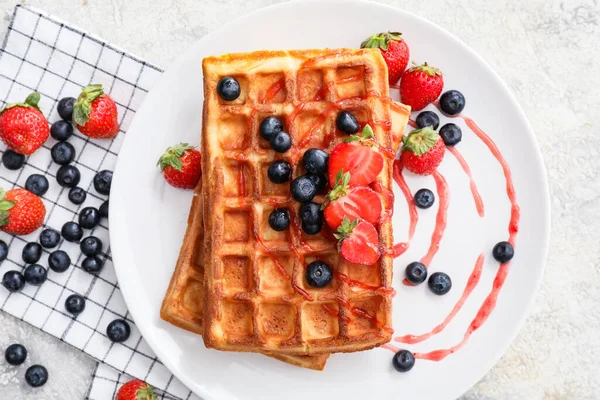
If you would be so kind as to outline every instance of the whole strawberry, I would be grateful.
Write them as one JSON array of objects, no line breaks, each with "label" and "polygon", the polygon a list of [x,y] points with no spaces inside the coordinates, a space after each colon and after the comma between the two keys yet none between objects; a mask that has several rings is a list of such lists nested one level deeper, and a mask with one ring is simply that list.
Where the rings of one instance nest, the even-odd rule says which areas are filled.
[{"label": "whole strawberry", "polygon": [[413,111],[421,110],[434,101],[440,96],[444,86],[442,72],[438,69],[430,66],[426,63],[412,67],[406,71],[402,78],[400,85],[401,102],[411,107]]},{"label": "whole strawberry", "polygon": [[126,383],[120,388],[118,392],[115,400],[157,400],[156,394],[154,395],[152,387],[146,383],[137,379],[135,379]]},{"label": "whole strawberry", "polygon": [[410,53],[409,48],[405,41],[401,38],[401,33],[397,32],[388,32],[386,33],[380,33],[373,35],[361,43],[361,48],[379,48],[386,63],[388,68],[388,76],[390,85],[396,84],[403,75],[409,61]]},{"label": "whole strawberry", "polygon": [[198,183],[201,176],[201,153],[193,147],[186,143],[181,143],[178,145],[168,148],[160,158],[157,165],[159,165],[167,182],[174,187],[185,189],[193,189]]},{"label": "whole strawberry", "polygon": [[103,88],[101,84],[90,84],[84,88],[74,105],[73,114],[73,121],[80,132],[91,138],[104,139],[112,138],[117,135],[119,131],[118,114],[116,105],[113,99],[108,95],[104,93]]},{"label": "whole strawberry", "polygon": [[411,132],[403,138],[403,144],[401,156],[401,162],[408,170],[416,174],[423,175],[429,175],[435,171],[442,161],[444,156],[446,147],[441,137],[430,127],[426,127]]},{"label": "whole strawberry", "polygon": [[34,92],[27,97],[24,103],[7,104],[0,112],[0,137],[8,147],[10,149],[20,154],[29,155],[33,153],[42,146],[47,139],[50,132],[48,123],[38,106],[40,98],[40,93]]},{"label": "whole strawberry", "polygon": [[12,189],[7,192],[0,188],[0,227],[3,231],[17,235],[27,235],[42,226],[46,213],[45,206],[39,197],[24,189]]}]

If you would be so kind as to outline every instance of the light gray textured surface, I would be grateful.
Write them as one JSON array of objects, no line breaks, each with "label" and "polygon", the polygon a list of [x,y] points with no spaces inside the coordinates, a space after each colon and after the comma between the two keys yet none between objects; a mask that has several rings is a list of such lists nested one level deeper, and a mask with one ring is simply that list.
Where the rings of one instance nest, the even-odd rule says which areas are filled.
[{"label": "light gray textured surface", "polygon": [[[525,326],[502,359],[488,375],[464,396],[464,400],[505,399],[517,400],[558,399],[596,399],[600,396],[600,292],[595,283],[600,281],[600,104],[597,91],[600,87],[599,19],[600,5],[596,0],[530,0],[526,2],[462,0],[389,0],[384,1],[428,18],[459,37],[486,59],[511,88],[525,111],[535,132],[547,165],[552,197],[552,233],[550,253],[542,286]],[[129,0],[41,0],[25,2],[54,14],[116,44],[164,68],[194,42],[226,21],[260,7],[279,2],[274,0],[227,1],[223,0],[171,0],[167,1]],[[50,372],[50,381],[44,388],[31,392],[23,383],[24,368],[8,368],[4,360],[0,360],[0,398],[67,400],[83,398],[94,363],[87,356],[28,326],[0,313],[0,350],[16,340],[27,345],[34,360],[45,364]],[[0,0],[0,11],[10,13],[17,1]],[[8,22],[1,20],[0,32],[5,32]],[[489,99],[490,112],[494,112],[493,99]]]}]

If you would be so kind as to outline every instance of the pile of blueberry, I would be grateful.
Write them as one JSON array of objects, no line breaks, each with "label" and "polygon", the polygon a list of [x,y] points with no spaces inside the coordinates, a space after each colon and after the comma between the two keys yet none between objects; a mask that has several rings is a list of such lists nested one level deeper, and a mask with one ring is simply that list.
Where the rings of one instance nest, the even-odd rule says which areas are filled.
[{"label": "pile of blueberry", "polygon": [[[47,370],[44,366],[35,364],[37,365],[32,365],[25,371],[25,379],[28,385],[32,387],[38,387],[42,386],[47,382],[49,374]],[[8,364],[14,366],[18,366],[24,363],[28,354],[27,350],[23,345],[15,343],[7,347],[5,351],[5,359]]]}]

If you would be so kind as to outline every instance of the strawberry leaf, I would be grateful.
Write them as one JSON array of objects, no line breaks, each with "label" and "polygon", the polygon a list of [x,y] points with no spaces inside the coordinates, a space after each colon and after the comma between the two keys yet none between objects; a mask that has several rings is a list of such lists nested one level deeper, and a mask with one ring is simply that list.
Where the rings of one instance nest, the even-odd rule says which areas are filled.
[{"label": "strawberry leaf", "polygon": [[325,196],[329,201],[333,201],[337,199],[346,195],[347,193],[348,185],[351,177],[349,172],[344,173],[341,169],[337,174],[336,181],[334,188]]},{"label": "strawberry leaf", "polygon": [[74,105],[73,114],[73,121],[78,125],[83,126],[89,121],[89,117],[91,110],[91,103],[98,98],[104,95],[103,88],[101,84],[90,84],[85,87],[82,91]]},{"label": "strawberry leaf", "polygon": [[168,166],[170,166],[179,171],[181,171],[183,166],[181,160],[181,158],[185,153],[187,151],[194,148],[194,146],[191,146],[187,143],[182,143],[168,148],[162,156],[158,159],[157,165],[161,167],[161,171]]},{"label": "strawberry leaf", "polygon": [[1,111],[0,109],[0,114],[5,111],[11,108],[19,106],[22,107],[31,107],[40,110],[38,104],[40,100],[41,96],[38,92],[33,92],[28,96],[24,102],[18,103],[13,103],[7,104]]},{"label": "strawberry leaf", "polygon": [[0,210],[0,226],[4,226],[8,224],[9,223],[8,219],[10,215],[8,211],[6,211],[2,210],[1,212]]},{"label": "strawberry leaf", "polygon": [[429,151],[436,144],[440,137],[436,131],[430,126],[424,128],[411,131],[407,136],[403,137],[403,144],[402,151],[409,151],[413,153],[417,156],[421,156]]},{"label": "strawberry leaf", "polygon": [[390,41],[399,41],[403,40],[400,32],[389,32],[385,33],[379,33],[371,36],[367,39],[362,42],[360,48],[380,48],[385,51],[389,50],[388,49],[388,45]]},{"label": "strawberry leaf", "polygon": [[368,124],[366,124],[362,131],[362,139],[369,139],[374,137],[374,132],[370,125]]},{"label": "strawberry leaf", "polygon": [[343,240],[351,235],[351,234],[354,229],[358,224],[360,222],[360,218],[355,219],[354,221],[350,221],[350,219],[346,215],[341,223],[336,232],[333,233],[334,237],[339,240]]},{"label": "strawberry leaf", "polygon": [[417,71],[419,71],[426,72],[429,76],[442,75],[442,71],[437,68],[430,66],[429,66],[426,61],[424,64],[420,65],[415,65],[409,69],[410,72]]}]

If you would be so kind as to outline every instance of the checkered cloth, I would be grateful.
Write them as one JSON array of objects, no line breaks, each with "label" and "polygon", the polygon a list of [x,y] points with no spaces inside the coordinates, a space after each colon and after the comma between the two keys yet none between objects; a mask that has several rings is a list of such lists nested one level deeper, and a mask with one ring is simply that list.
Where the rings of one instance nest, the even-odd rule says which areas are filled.
[{"label": "checkered cloth", "polygon": [[[92,180],[97,171],[106,169],[113,170],[120,146],[133,117],[148,91],[161,73],[160,69],[102,40],[31,7],[17,5],[0,53],[0,98],[3,104],[23,101],[33,90],[41,93],[40,107],[51,123],[59,119],[56,109],[57,100],[67,96],[76,97],[84,86],[90,83],[101,83],[117,104],[121,129],[117,137],[111,140],[91,140],[76,131],[69,141],[75,148],[77,156],[73,163],[81,173],[80,186],[87,190],[87,200],[79,207],[68,200],[68,190],[57,184],[55,177],[58,165],[51,161],[50,150],[56,141],[50,138],[43,147],[27,158],[24,167],[14,172],[0,165],[0,186],[7,190],[14,187],[23,187],[28,176],[35,173],[45,174],[51,184],[43,199],[47,211],[45,226],[59,231],[65,222],[76,220],[81,209],[88,206],[98,207],[106,198],[93,190]],[[100,361],[87,397],[96,400],[112,399],[120,383],[128,379],[125,374],[144,380],[158,389],[169,392],[163,398],[196,398],[158,360],[141,336],[130,316],[118,286],[111,258],[107,223],[104,219],[100,225],[84,234],[99,237],[104,244],[104,268],[98,276],[87,273],[81,267],[82,255],[78,245],[62,240],[58,248],[68,252],[73,264],[65,273],[49,272],[47,281],[41,286],[26,285],[20,293],[10,293],[0,286],[0,309],[72,345]],[[26,242],[38,241],[39,230],[27,236],[12,236],[2,232],[0,236],[9,246],[9,257],[0,264],[0,277],[8,270],[23,270],[21,252]],[[108,323],[117,318],[127,319],[132,329],[130,338],[121,345],[109,341],[105,333]],[[87,298],[85,311],[75,319],[64,308],[65,299],[74,292]],[[47,267],[48,250],[44,250],[40,264]],[[0,152],[4,152],[7,147],[1,144]]]}]

